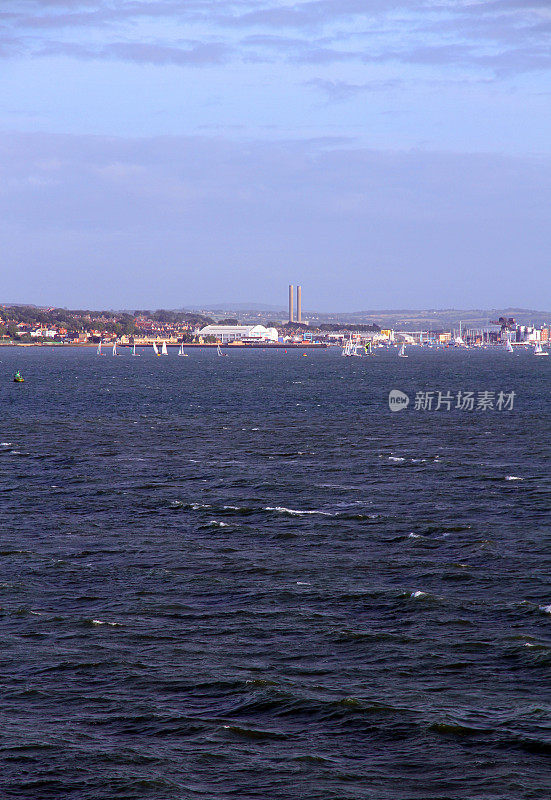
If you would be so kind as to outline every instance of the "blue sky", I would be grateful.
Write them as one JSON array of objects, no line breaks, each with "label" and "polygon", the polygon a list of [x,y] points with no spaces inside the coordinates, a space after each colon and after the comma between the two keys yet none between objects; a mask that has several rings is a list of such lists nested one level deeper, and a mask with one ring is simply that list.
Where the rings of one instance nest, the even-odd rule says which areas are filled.
[{"label": "blue sky", "polygon": [[234,0],[5,0],[0,11],[0,239],[4,255],[0,299],[75,306],[176,307],[223,301],[285,303],[287,282],[303,283],[305,307],[329,310],[394,307],[551,307],[550,231],[551,171],[551,7],[548,0],[438,0]]}]

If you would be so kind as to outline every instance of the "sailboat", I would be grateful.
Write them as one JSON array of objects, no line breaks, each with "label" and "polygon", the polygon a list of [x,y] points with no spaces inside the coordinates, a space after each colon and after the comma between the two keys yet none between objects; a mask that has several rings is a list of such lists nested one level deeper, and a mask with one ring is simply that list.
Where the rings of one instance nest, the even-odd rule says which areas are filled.
[{"label": "sailboat", "polygon": [[133,345],[132,356],[138,356],[141,355],[136,352],[136,344],[134,343]]},{"label": "sailboat", "polygon": [[217,344],[217,355],[220,356],[227,356],[227,354],[226,353],[222,353],[220,346],[220,344]]},{"label": "sailboat", "polygon": [[153,349],[154,353],[156,356],[160,356],[160,354],[158,350],[157,346],[155,342],[153,342]]},{"label": "sailboat", "polygon": [[534,351],[534,355],[539,356],[547,356],[550,354],[549,353],[543,350],[541,346],[540,342],[537,342]]},{"label": "sailboat", "polygon": [[114,342],[112,350],[112,354],[113,356],[117,356],[117,347],[116,342]]},{"label": "sailboat", "polygon": [[353,355],[352,350],[352,340],[348,339],[344,344],[341,354],[344,357],[349,357]]},{"label": "sailboat", "polygon": [[405,343],[402,343],[401,347],[398,354],[399,357],[406,358],[408,357],[406,353],[405,352]]},{"label": "sailboat", "polygon": [[513,352],[513,348],[509,339],[507,339],[505,347],[506,352],[511,353]]},{"label": "sailboat", "polygon": [[163,341],[161,351],[161,355],[168,355],[167,346],[165,341]]},{"label": "sailboat", "polygon": [[96,354],[99,356],[105,355],[102,352],[102,344],[101,340],[98,344],[96,351]]},{"label": "sailboat", "polygon": [[177,355],[181,357],[188,357],[188,354],[184,352],[184,346],[182,342],[181,344]]}]

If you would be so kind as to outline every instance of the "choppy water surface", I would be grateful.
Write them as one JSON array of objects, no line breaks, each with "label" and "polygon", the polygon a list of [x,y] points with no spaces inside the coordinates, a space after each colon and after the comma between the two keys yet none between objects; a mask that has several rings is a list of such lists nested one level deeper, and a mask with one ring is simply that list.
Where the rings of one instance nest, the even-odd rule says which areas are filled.
[{"label": "choppy water surface", "polygon": [[[342,359],[338,352],[235,351],[222,360],[211,351],[194,351],[187,357],[96,357],[93,350],[0,349],[2,419],[0,425],[0,592],[2,709],[0,795],[7,798],[265,799],[386,800],[549,798],[551,737],[550,432],[551,361],[520,353],[411,351],[408,360],[380,351],[372,359]],[[387,397],[390,390],[516,390],[513,412],[388,412]],[[25,385],[10,382],[16,367],[27,377]]]}]

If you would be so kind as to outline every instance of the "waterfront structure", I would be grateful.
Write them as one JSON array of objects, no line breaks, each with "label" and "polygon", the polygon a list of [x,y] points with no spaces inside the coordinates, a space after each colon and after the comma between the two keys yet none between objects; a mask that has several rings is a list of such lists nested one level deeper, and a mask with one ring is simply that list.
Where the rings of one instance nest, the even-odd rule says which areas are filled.
[{"label": "waterfront structure", "polygon": [[289,322],[294,322],[294,296],[293,298],[294,290],[294,286],[289,284]]},{"label": "waterfront structure", "polygon": [[301,304],[301,285],[297,285],[297,322],[301,323],[302,321]]},{"label": "waterfront structure", "polygon": [[278,342],[278,333],[276,328],[267,328],[262,325],[221,325],[213,324],[206,326],[199,331],[199,336],[204,339],[207,336],[213,336],[217,342],[224,344],[236,341],[247,343],[252,343],[266,341]]}]

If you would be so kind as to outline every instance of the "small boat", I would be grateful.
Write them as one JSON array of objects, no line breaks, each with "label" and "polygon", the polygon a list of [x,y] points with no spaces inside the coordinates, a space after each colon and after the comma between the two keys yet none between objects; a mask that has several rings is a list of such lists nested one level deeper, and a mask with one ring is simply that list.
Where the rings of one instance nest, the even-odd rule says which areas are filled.
[{"label": "small boat", "polygon": [[224,357],[228,355],[227,354],[222,352],[220,346],[220,344],[217,344],[217,355],[220,356]]},{"label": "small boat", "polygon": [[506,352],[512,353],[513,352],[513,348],[510,340],[508,338],[505,347]]},{"label": "small boat", "polygon": [[96,351],[96,354],[99,356],[105,355],[102,352],[102,344],[101,340],[98,344]]},{"label": "small boat", "polygon": [[405,352],[405,343],[403,343],[398,353],[398,357],[405,358],[407,358],[408,357],[406,353]]},{"label": "small boat", "polygon": [[116,341],[113,345],[112,351],[112,355],[114,356],[118,356],[117,349]]},{"label": "small boat", "polygon": [[166,341],[163,341],[161,351],[161,355],[168,355]]},{"label": "small boat", "polygon": [[184,352],[184,346],[182,342],[181,344],[177,355],[181,357],[188,357],[188,354]]},{"label": "small boat", "polygon": [[539,356],[547,356],[550,354],[549,353],[543,350],[541,346],[540,342],[537,342],[534,351],[534,355]]},{"label": "small boat", "polygon": [[13,381],[18,383],[20,382],[24,382],[24,378],[21,375],[19,369],[15,374],[13,378]]},{"label": "small boat", "polygon": [[341,354],[344,357],[351,357],[353,354],[353,344],[351,338],[344,343]]},{"label": "small boat", "polygon": [[154,353],[156,356],[160,356],[160,354],[158,350],[157,346],[155,342],[153,342],[153,349]]}]

